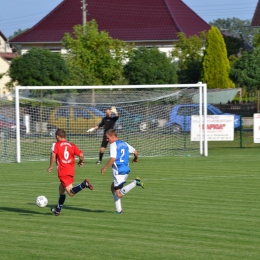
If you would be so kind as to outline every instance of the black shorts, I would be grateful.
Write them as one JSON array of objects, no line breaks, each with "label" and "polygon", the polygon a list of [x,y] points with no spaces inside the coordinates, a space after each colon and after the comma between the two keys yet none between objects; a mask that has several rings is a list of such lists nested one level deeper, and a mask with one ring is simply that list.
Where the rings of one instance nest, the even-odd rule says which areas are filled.
[{"label": "black shorts", "polygon": [[103,136],[103,141],[102,139],[101,147],[102,147],[106,148],[108,144],[108,142],[106,136]]},{"label": "black shorts", "polygon": [[[118,186],[114,187],[114,190],[118,190],[123,188],[125,183],[123,183]],[[113,185],[114,185],[113,181],[112,184]]]}]

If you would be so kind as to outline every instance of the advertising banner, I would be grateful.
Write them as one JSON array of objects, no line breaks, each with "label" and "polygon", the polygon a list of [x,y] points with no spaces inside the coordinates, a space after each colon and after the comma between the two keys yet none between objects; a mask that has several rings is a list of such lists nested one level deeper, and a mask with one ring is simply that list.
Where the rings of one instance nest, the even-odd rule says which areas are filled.
[{"label": "advertising banner", "polygon": [[[207,137],[208,141],[233,141],[234,139],[234,116],[232,115],[208,115],[207,118]],[[200,141],[201,136],[200,133],[200,127],[204,130],[204,119],[202,115],[202,124],[200,124],[200,116],[194,115],[192,116],[191,117],[191,141]],[[204,131],[202,131],[202,138],[204,138]]]},{"label": "advertising banner", "polygon": [[259,113],[255,113],[254,116],[253,127],[254,139],[254,143],[260,143],[260,115]]}]

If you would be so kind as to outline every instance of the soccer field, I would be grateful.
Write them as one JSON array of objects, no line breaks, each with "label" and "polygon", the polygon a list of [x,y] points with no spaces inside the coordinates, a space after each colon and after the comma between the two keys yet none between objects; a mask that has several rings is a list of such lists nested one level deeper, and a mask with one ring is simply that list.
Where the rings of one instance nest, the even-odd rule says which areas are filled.
[{"label": "soccer field", "polygon": [[[260,192],[259,153],[257,148],[240,149],[235,148],[209,150],[209,157],[166,157],[140,158],[139,163],[131,165],[131,171],[127,184],[139,175],[146,184],[146,189],[136,187],[122,199],[123,215],[116,215],[114,204],[110,189],[112,179],[110,169],[101,177],[100,170],[104,164],[96,165],[94,160],[87,160],[83,168],[76,168],[75,184],[79,183],[85,178],[89,178],[95,189],[91,191],[87,189],[79,193],[73,198],[68,197],[60,216],[56,217],[51,214],[50,207],[56,204],[58,197],[58,182],[56,170],[47,174],[48,162],[40,162],[1,164],[0,215],[1,238],[0,243],[0,259],[7,260],[24,259],[28,260],[83,259],[155,259],[202,260],[223,259],[227,260],[260,259]],[[35,198],[39,195],[46,195],[50,204],[44,208],[38,208],[35,204]]]}]

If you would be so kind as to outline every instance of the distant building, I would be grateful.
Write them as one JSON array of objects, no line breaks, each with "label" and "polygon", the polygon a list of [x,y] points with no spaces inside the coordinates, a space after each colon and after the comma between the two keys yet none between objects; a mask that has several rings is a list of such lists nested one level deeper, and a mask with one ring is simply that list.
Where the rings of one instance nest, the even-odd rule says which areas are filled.
[{"label": "distant building", "polygon": [[5,84],[10,81],[10,77],[4,74],[9,70],[11,60],[15,57],[16,54],[14,53],[15,49],[14,50],[13,46],[8,43],[8,40],[2,32],[0,30],[0,75],[3,74],[5,75],[2,77],[0,77],[0,98],[6,98],[10,99],[10,97],[6,97],[11,93],[6,89]]},{"label": "distant building", "polygon": [[177,41],[177,34],[181,32],[185,33],[187,37],[200,34],[200,32],[209,30],[210,26],[184,3],[180,0],[133,0],[129,1],[115,0],[87,0],[86,12],[82,12],[82,3],[85,1],[75,0],[64,0],[53,10],[40,21],[30,29],[10,40],[11,43],[21,45],[22,54],[29,50],[33,46],[47,49],[58,52],[64,51],[61,41],[66,32],[72,33],[74,25],[82,24],[85,16],[87,21],[94,19],[96,20],[101,31],[107,31],[111,37],[131,43],[135,43],[136,46],[157,47],[162,51],[167,52],[172,49],[174,41]]},{"label": "distant building", "polygon": [[2,32],[0,30],[0,53],[12,53],[13,51],[12,45],[9,44],[8,40]]},{"label": "distant building", "polygon": [[[221,32],[224,37],[227,36],[239,39],[241,39],[241,35],[239,33],[231,32],[231,33],[226,30],[221,30]],[[244,49],[247,51],[249,51],[253,49],[253,47],[251,43],[245,40],[244,41]]]},{"label": "distant building", "polygon": [[258,0],[258,2],[254,13],[253,18],[251,22],[251,26],[254,27],[260,27],[260,0]]}]

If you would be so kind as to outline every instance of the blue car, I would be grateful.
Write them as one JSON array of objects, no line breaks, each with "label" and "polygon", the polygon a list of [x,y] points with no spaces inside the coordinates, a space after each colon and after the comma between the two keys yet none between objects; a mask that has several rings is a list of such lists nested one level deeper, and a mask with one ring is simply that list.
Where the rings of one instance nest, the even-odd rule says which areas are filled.
[{"label": "blue car", "polygon": [[[164,132],[178,133],[185,132],[189,132],[191,127],[191,115],[199,115],[199,104],[178,104],[180,105],[175,105],[172,110],[169,117],[169,120],[166,125],[166,129],[164,129]],[[233,115],[234,117],[234,129],[239,129],[240,127],[240,116],[234,114],[224,113],[214,106],[209,104],[207,104],[207,114],[210,115]]]}]

